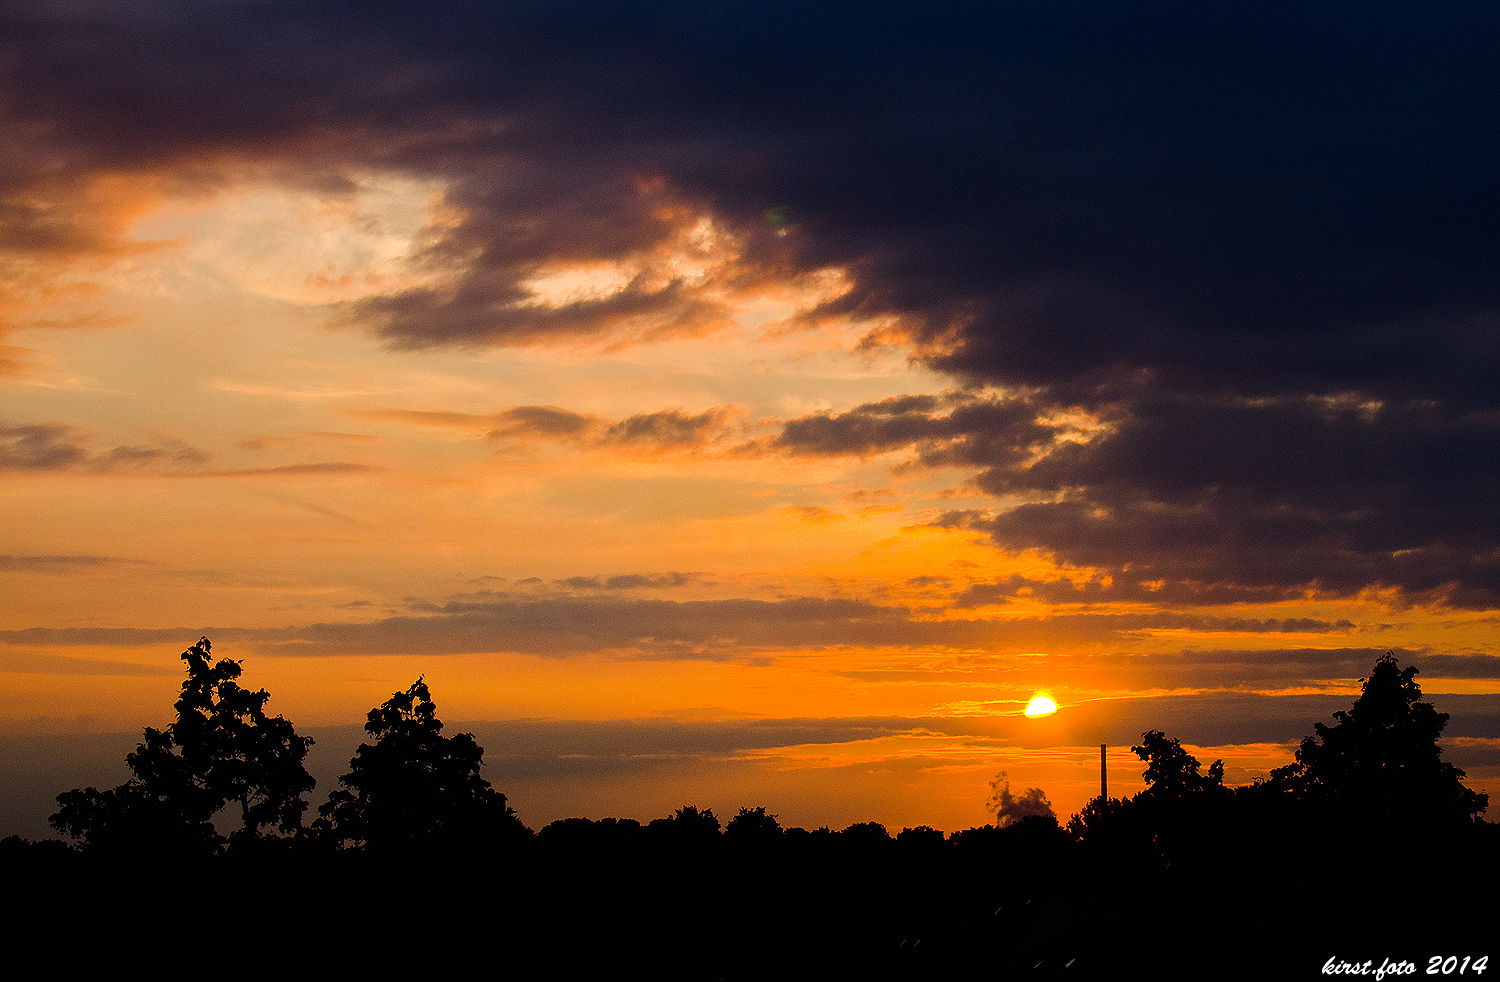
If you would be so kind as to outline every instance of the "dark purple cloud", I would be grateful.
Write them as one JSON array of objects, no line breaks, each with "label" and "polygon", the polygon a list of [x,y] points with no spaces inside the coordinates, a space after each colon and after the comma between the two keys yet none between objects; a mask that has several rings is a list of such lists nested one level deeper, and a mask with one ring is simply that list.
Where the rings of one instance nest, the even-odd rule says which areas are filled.
[{"label": "dark purple cloud", "polygon": [[[152,172],[173,187],[218,187],[242,165],[338,194],[358,169],[385,168],[443,180],[455,219],[420,257],[445,282],[363,302],[345,313],[397,347],[513,345],[713,330],[726,314],[723,292],[835,266],[853,286],[812,316],[841,313],[894,323],[883,331],[967,387],[1000,386],[1023,397],[942,404],[935,395],[791,422],[774,443],[786,453],[864,455],[905,448],[926,463],[973,467],[983,490],[1032,502],[975,523],[1007,549],[1036,548],[1109,572],[1125,591],[1163,580],[1182,595],[1258,597],[1390,587],[1411,599],[1480,607],[1500,603],[1500,385],[1500,186],[1500,65],[1490,51],[1500,12],[1479,4],[1091,3],[705,5],[673,2],[414,6],[401,3],[10,5],[0,16],[0,108],[10,150],[0,161],[0,255],[25,259],[120,248],[118,221],[90,210],[80,188],[100,171]],[[585,261],[627,271],[619,290],[551,305],[537,303],[527,284],[551,267]],[[737,244],[709,288],[660,261],[707,215]],[[12,467],[77,466],[66,434],[10,431]],[[693,415],[622,422],[621,439],[697,439]],[[1054,440],[1058,410],[1087,411],[1109,425],[1086,443]]]},{"label": "dark purple cloud", "polygon": [[[1438,387],[1492,405],[1496,193],[1492,190],[1495,66],[1483,47],[1497,14],[1477,5],[1259,4],[957,4],[939,13],[898,5],[776,4],[740,11],[662,3],[420,7],[403,4],[124,4],[91,13],[22,5],[6,14],[8,115],[41,156],[12,158],[5,176],[12,186],[101,167],[178,167],[185,180],[212,181],[213,154],[277,161],[335,189],[343,166],[386,165],[447,177],[466,217],[430,257],[468,268],[454,289],[402,293],[369,310],[387,337],[404,344],[480,344],[581,329],[651,306],[670,312],[691,301],[683,284],[642,285],[565,310],[519,307],[521,281],[547,262],[624,258],[661,244],[675,226],[660,196],[709,210],[737,229],[766,229],[747,246],[750,268],[846,266],[857,282],[843,308],[903,317],[939,364],[965,376],[1079,392],[1150,373],[1165,386],[1279,392],[1351,390],[1418,399]],[[772,209],[795,234],[781,240],[763,217]]]},{"label": "dark purple cloud", "polygon": [[1114,571],[1121,600],[1146,581],[1173,581],[1172,592],[1230,600],[1234,593],[1291,596],[1303,588],[1345,596],[1373,586],[1395,587],[1413,599],[1442,600],[1457,606],[1489,606],[1500,597],[1500,538],[1493,520],[1500,487],[1500,431],[1490,413],[1458,412],[1435,404],[1390,406],[1326,401],[1304,397],[1264,400],[1152,394],[1132,401],[1108,432],[1086,443],[1061,442],[1035,461],[1017,468],[1004,459],[980,472],[976,483],[988,492],[1043,498],[986,519],[954,515],[947,521],[983,529],[1009,548],[1043,547],[1075,563]]},{"label": "dark purple cloud", "polygon": [[1492,520],[1500,493],[1500,418],[1490,411],[1460,411],[1437,402],[1389,404],[1348,394],[1263,397],[1177,393],[1142,385],[1135,392],[1094,408],[1092,432],[1054,414],[1041,396],[1010,399],[908,396],[788,421],[779,435],[760,446],[792,455],[858,456],[905,451],[915,464],[974,468],[974,486],[988,493],[1031,501],[996,514],[954,510],[938,521],[943,525],[982,529],[1008,549],[1040,548],[1076,565],[1104,569],[1110,580],[1007,581],[973,586],[959,598],[965,604],[996,602],[1019,592],[1058,602],[1141,601],[1202,604],[1298,598],[1309,591],[1347,596],[1369,587],[1393,587],[1412,599],[1482,607],[1500,598],[1500,537]]},{"label": "dark purple cloud", "polygon": [[787,422],[779,435],[767,443],[768,448],[797,456],[866,456],[916,447],[922,462],[931,466],[1018,463],[1057,438],[1059,429],[1038,420],[1039,407],[1025,399],[971,399],[963,397],[903,396],[865,404],[843,413],[810,415]]}]

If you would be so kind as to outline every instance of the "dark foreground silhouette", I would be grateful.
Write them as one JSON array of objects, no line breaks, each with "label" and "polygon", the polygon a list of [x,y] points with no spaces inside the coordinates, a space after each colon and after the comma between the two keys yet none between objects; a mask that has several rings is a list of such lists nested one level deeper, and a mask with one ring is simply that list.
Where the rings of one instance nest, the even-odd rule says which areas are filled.
[{"label": "dark foreground silhouette", "polygon": [[324,971],[480,971],[539,978],[786,979],[939,979],[1027,977],[1269,978],[1326,977],[1330,967],[1408,962],[1425,975],[1432,957],[1466,959],[1469,978],[1495,935],[1498,827],[1479,819],[1487,796],[1469,790],[1436,745],[1447,718],[1422,701],[1414,670],[1381,658],[1352,707],[1304,741],[1293,763],[1250,787],[1226,788],[1218,761],[1207,768],[1158,730],[1142,735],[1147,790],[1131,799],[1094,800],[1065,826],[1045,816],[950,834],[861,823],[840,831],[785,828],[763,808],[744,808],[727,822],[692,805],[647,824],[628,819],[563,819],[533,834],[478,772],[483,751],[468,733],[446,736],[423,680],[370,712],[365,743],[314,822],[304,825],[307,740],[263,710],[267,694],[239,688],[237,662],[211,662],[206,638],[183,654],[189,672],[172,726],[146,730],[121,787],[64,792],[52,823],[75,842],[3,840],[0,853],[12,897],[25,901],[12,935],[34,950],[103,967],[132,963],[244,973]]}]

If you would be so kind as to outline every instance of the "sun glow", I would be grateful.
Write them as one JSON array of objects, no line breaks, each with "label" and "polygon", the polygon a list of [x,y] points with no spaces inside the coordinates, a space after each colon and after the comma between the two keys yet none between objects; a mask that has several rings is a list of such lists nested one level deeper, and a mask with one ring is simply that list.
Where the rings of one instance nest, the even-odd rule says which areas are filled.
[{"label": "sun glow", "polygon": [[1037,695],[1030,702],[1025,710],[1025,716],[1030,717],[1035,717],[1049,715],[1056,712],[1058,707],[1052,699],[1044,695]]}]

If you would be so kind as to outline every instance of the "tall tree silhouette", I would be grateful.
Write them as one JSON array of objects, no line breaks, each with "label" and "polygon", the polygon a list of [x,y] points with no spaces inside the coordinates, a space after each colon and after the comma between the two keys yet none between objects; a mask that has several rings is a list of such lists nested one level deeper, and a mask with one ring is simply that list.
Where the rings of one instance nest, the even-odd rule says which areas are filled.
[{"label": "tall tree silhouette", "polygon": [[1121,835],[1134,855],[1132,861],[1142,861],[1148,852],[1156,863],[1193,865],[1214,854],[1213,837],[1226,819],[1232,796],[1223,783],[1223,761],[1215,760],[1203,775],[1200,762],[1182,747],[1179,740],[1167,738],[1160,730],[1150,730],[1142,734],[1142,744],[1130,748],[1147,765],[1143,775],[1148,786],[1130,801]]},{"label": "tall tree silhouette", "polygon": [[102,792],[90,787],[59,794],[59,811],[50,818],[54,827],[93,848],[156,849],[206,853],[218,851],[226,842],[214,826],[214,818],[228,806],[241,824],[228,838],[230,845],[263,837],[272,828],[289,835],[299,830],[307,803],[303,795],[316,784],[302,764],[313,740],[298,735],[287,719],[265,715],[266,690],[249,691],[237,684],[242,670],[238,660],[210,661],[210,641],[205,636],[181,655],[188,669],[177,703],[177,720],[163,730],[145,728],[143,742],[126,758],[133,775],[125,784]]},{"label": "tall tree silhouette", "polygon": [[1148,787],[1142,794],[1155,799],[1171,799],[1202,792],[1215,792],[1223,790],[1223,761],[1217,759],[1210,767],[1207,775],[1200,774],[1200,762],[1180,746],[1180,741],[1167,738],[1162,731],[1152,730],[1142,733],[1143,744],[1130,749],[1148,765],[1143,775]]},{"label": "tall tree silhouette", "polygon": [[516,834],[529,834],[501,794],[479,775],[484,751],[469,732],[445,737],[427,686],[422,678],[369,713],[365,728],[374,743],[362,743],[328,802],[321,807],[316,827],[340,844],[352,844],[373,851],[404,850],[415,847],[466,848],[490,845]]},{"label": "tall tree silhouette", "polygon": [[1378,659],[1369,677],[1362,680],[1362,693],[1349,710],[1334,713],[1335,725],[1315,724],[1315,737],[1304,738],[1292,764],[1273,772],[1270,785],[1308,799],[1374,819],[1433,822],[1470,821],[1487,807],[1488,795],[1463,787],[1464,771],[1442,760],[1438,741],[1450,717],[1423,700],[1415,666],[1401,668],[1391,652]]}]

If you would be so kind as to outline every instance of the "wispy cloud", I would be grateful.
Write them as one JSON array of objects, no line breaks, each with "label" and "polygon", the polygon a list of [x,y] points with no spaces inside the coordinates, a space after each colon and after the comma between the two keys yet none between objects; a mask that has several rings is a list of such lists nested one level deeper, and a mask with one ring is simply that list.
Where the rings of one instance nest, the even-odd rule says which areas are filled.
[{"label": "wispy cloud", "polygon": [[[759,659],[777,651],[864,648],[937,648],[990,651],[1016,650],[1043,638],[1058,643],[1149,635],[1154,632],[1201,632],[1262,635],[1339,634],[1355,629],[1352,621],[1309,618],[1257,618],[1178,614],[1169,612],[1074,614],[1005,619],[938,617],[934,612],[851,599],[804,596],[773,600],[739,598],[711,600],[644,599],[591,593],[602,581],[584,577],[560,581],[567,592],[478,592],[440,602],[411,602],[409,613],[373,621],[320,623],[284,628],[204,628],[202,633],[246,643],[264,653],[297,655],[527,653],[565,658],[609,651],[620,657],[671,660]],[[137,644],[198,635],[198,630],[68,628],[0,631],[0,644]],[[624,581],[612,589],[631,589],[635,581]]]},{"label": "wispy cloud", "polygon": [[73,575],[95,571],[105,571],[155,565],[146,561],[116,557],[85,555],[0,555],[0,572],[42,573],[47,574]]},{"label": "wispy cloud", "polygon": [[549,405],[515,406],[486,415],[437,410],[414,410],[378,407],[353,411],[358,418],[412,425],[468,430],[500,443],[565,443],[583,447],[617,447],[628,451],[655,452],[692,450],[714,446],[728,447],[746,413],[734,406],[716,406],[696,414],[677,408],[640,413],[617,420]]}]

